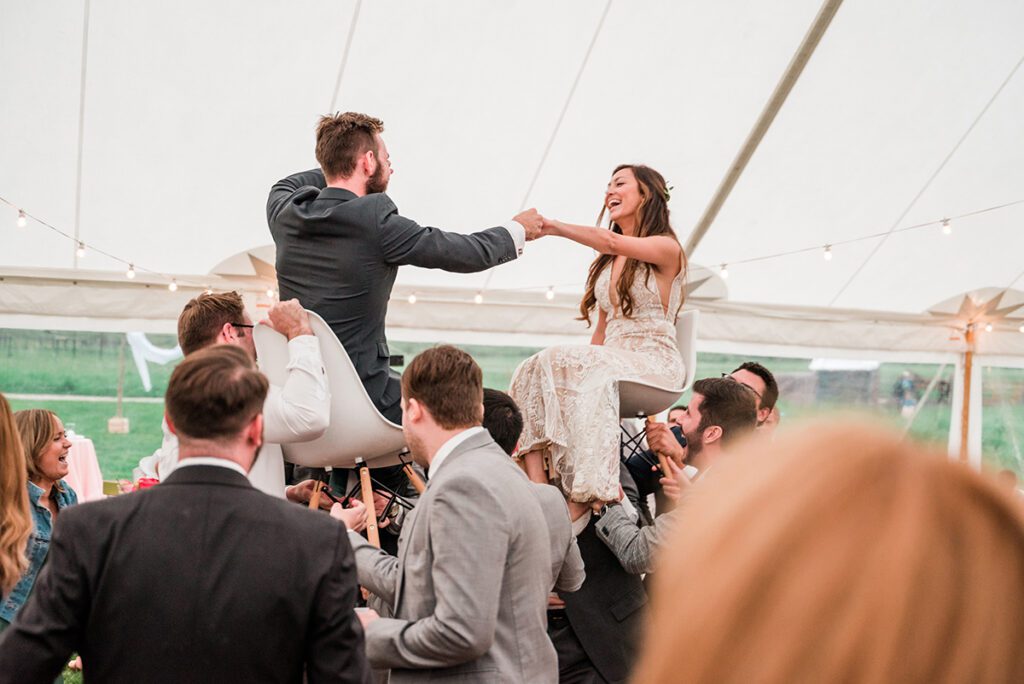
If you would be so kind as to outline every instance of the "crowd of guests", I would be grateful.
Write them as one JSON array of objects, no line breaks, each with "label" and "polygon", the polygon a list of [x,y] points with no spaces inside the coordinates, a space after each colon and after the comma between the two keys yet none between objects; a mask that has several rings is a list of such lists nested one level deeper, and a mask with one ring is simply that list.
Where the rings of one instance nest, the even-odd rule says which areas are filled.
[{"label": "crowd of guests", "polygon": [[[301,307],[286,301],[273,306],[267,320],[310,362],[289,364],[300,388],[274,388],[256,368],[248,319],[234,293],[200,296],[181,314],[181,334],[207,328],[172,375],[166,394],[165,441],[157,455],[161,486],[81,506],[65,483],[69,443],[59,418],[44,409],[14,412],[0,396],[0,485],[2,489],[0,682],[49,682],[77,652],[89,681],[486,681],[559,682],[1023,681],[1024,661],[1016,652],[1024,630],[1024,519],[1012,493],[988,478],[871,425],[821,425],[775,436],[777,385],[769,369],[750,361],[726,376],[697,380],[688,404],[671,410],[668,422],[647,422],[644,447],[621,455],[619,496],[574,515],[558,488],[529,481],[515,458],[523,426],[522,413],[510,395],[483,386],[481,369],[466,352],[443,345],[417,355],[402,376],[403,430],[429,485],[410,512],[393,524],[401,533],[394,553],[372,546],[359,534],[370,516],[387,517],[385,496],[370,512],[355,498],[309,511],[310,480],[286,484],[281,449],[268,448],[268,437],[309,439],[326,427],[307,408],[331,398],[315,378],[324,372],[312,338]],[[295,428],[289,410],[303,416],[307,432]],[[277,419],[294,427],[290,436],[269,424]]]}]

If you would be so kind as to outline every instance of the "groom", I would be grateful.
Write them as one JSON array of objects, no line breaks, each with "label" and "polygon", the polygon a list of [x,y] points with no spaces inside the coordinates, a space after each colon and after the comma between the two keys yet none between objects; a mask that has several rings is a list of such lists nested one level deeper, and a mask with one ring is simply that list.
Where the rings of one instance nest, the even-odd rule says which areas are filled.
[{"label": "groom", "polygon": [[522,253],[524,242],[539,237],[542,219],[534,209],[522,212],[504,224],[466,236],[420,225],[398,214],[397,207],[385,193],[392,170],[387,149],[382,138],[383,121],[363,114],[351,112],[321,117],[317,130],[316,157],[322,169],[297,173],[273,185],[267,204],[268,223],[277,248],[276,265],[281,300],[297,298],[303,306],[322,316],[345,347],[373,403],[392,422],[401,423],[400,380],[388,370],[390,353],[385,335],[385,315],[398,267],[405,264],[465,273],[481,271],[512,260]]}]

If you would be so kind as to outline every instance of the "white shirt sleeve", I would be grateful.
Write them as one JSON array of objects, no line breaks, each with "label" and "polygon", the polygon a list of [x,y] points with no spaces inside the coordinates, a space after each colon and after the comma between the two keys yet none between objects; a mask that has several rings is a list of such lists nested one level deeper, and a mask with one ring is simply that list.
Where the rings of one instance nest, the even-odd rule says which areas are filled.
[{"label": "white shirt sleeve", "polygon": [[311,335],[302,335],[288,341],[289,361],[286,371],[287,376],[283,387],[271,386],[264,406],[264,438],[266,442],[278,444],[307,441],[320,437],[328,426],[330,415],[330,397],[326,373],[316,337]]},{"label": "white shirt sleeve", "polygon": [[508,231],[514,242],[516,250],[517,256],[521,256],[523,254],[526,238],[525,228],[518,222],[514,220],[510,220],[501,225]]}]

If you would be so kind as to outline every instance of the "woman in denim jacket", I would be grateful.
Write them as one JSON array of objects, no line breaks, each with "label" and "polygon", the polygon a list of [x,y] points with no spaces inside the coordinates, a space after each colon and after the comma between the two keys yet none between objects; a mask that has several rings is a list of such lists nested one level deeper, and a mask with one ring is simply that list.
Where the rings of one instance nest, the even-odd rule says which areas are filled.
[{"label": "woman in denim jacket", "polygon": [[30,566],[9,595],[5,596],[0,604],[0,631],[8,626],[29,595],[48,552],[53,526],[60,511],[66,507],[77,503],[77,495],[70,487],[61,481],[68,473],[67,455],[71,445],[60,419],[50,411],[38,409],[15,412],[15,421],[24,449],[28,474],[27,486],[33,520],[33,529],[26,552]]}]

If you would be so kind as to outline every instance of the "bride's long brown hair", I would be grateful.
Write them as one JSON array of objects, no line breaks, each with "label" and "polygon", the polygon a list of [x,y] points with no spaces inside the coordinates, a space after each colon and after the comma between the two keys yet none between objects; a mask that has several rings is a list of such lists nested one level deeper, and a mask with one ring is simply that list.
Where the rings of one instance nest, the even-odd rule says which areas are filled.
[{"label": "bride's long brown hair", "polygon": [[[669,191],[664,177],[657,171],[645,165],[623,164],[614,169],[613,175],[624,169],[630,169],[636,178],[641,198],[636,214],[636,237],[667,235],[679,242],[670,224],[668,204]],[[651,264],[628,258],[616,286],[617,296],[622,314],[626,318],[631,317],[634,304],[630,290],[639,269],[643,268],[645,281],[650,276]],[[590,265],[585,293],[580,306],[581,315],[578,320],[585,320],[590,325],[590,313],[597,304],[595,289],[597,279],[603,270],[611,265],[617,255],[611,254],[600,254]],[[613,221],[610,228],[614,233],[622,234],[622,229]],[[604,204],[598,219],[598,226],[602,221],[606,210]],[[682,269],[686,270],[686,258],[684,253]]]}]

